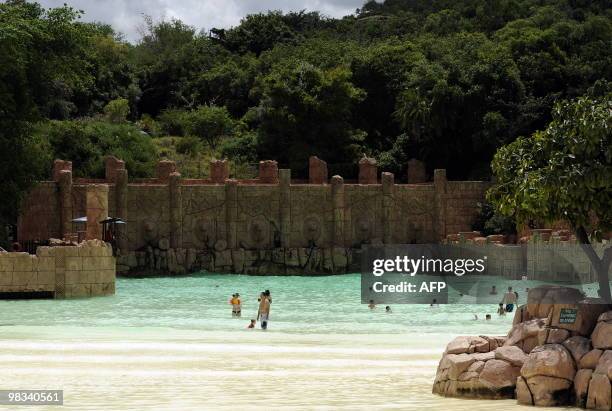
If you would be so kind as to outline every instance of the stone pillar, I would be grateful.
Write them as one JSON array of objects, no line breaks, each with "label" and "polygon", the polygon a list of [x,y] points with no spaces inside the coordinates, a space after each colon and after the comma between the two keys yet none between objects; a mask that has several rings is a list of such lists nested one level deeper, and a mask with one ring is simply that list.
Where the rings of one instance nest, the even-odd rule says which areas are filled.
[{"label": "stone pillar", "polygon": [[264,184],[278,184],[279,180],[278,173],[278,166],[276,161],[271,160],[259,161],[259,172],[258,177],[260,182]]},{"label": "stone pillar", "polygon": [[328,172],[327,163],[315,156],[311,156],[309,159],[309,184],[327,184],[328,180]]},{"label": "stone pillar", "polygon": [[446,238],[446,200],[447,186],[446,169],[435,169],[434,172],[435,205],[434,206],[435,214],[434,227],[438,241]]},{"label": "stone pillar", "polygon": [[160,160],[156,166],[156,176],[162,183],[166,183],[169,179],[171,174],[178,171],[177,170],[175,161],[165,160]]},{"label": "stone pillar", "polygon": [[383,204],[383,212],[382,216],[383,226],[383,240],[384,244],[393,244],[392,228],[393,226],[392,216],[392,212],[394,197],[394,173],[383,172],[381,178],[382,182]]},{"label": "stone pillar", "polygon": [[168,185],[169,189],[170,231],[170,242],[172,248],[182,248],[182,204],[181,179],[180,173],[176,172],[172,172],[169,176],[169,180]]},{"label": "stone pillar", "polygon": [[73,184],[72,179],[72,171],[67,169],[59,171],[58,179],[60,206],[60,232],[61,238],[66,238],[67,235],[71,233],[73,213],[72,198],[72,188]]},{"label": "stone pillar", "polygon": [[425,164],[423,162],[413,158],[408,161],[407,176],[407,181],[409,184],[424,183],[427,181]]},{"label": "stone pillar", "polygon": [[234,179],[227,179],[225,185],[226,222],[226,237],[227,247],[231,249],[235,249],[237,245],[237,230],[238,212],[237,191],[238,181]]},{"label": "stone pillar", "polygon": [[358,184],[377,184],[377,161],[373,158],[369,158],[364,156],[359,162],[359,173]]},{"label": "stone pillar", "polygon": [[107,156],[104,161],[105,161],[105,178],[107,182],[112,183],[116,182],[117,177],[117,173],[121,170],[125,170],[125,162],[113,156]]},{"label": "stone pillar", "polygon": [[210,176],[212,183],[219,184],[223,184],[229,177],[229,164],[226,159],[220,160],[212,159],[210,162]]},{"label": "stone pillar", "polygon": [[[127,222],[128,218],[128,171],[124,168],[122,169],[117,169],[115,176],[115,187],[116,209],[117,217]],[[126,224],[116,224],[117,233],[116,233],[118,248],[125,254],[128,250],[129,245],[127,235],[127,228]]]},{"label": "stone pillar", "polygon": [[87,186],[86,197],[86,214],[87,218],[86,233],[86,240],[97,239],[102,240],[102,226],[100,222],[108,217],[108,185],[104,184],[91,184]]},{"label": "stone pillar", "polygon": [[290,193],[291,173],[291,169],[281,169],[279,172],[280,176],[279,191],[280,209],[280,213],[281,247],[285,248],[289,248],[289,242],[291,229],[290,208]]},{"label": "stone pillar", "polygon": [[60,177],[60,172],[65,170],[72,171],[72,162],[58,159],[56,159],[53,164],[52,177],[52,181],[58,182]]},{"label": "stone pillar", "polygon": [[341,176],[336,175],[331,178],[332,201],[333,211],[333,245],[339,247],[344,246],[344,222],[345,218],[344,189],[344,182]]}]

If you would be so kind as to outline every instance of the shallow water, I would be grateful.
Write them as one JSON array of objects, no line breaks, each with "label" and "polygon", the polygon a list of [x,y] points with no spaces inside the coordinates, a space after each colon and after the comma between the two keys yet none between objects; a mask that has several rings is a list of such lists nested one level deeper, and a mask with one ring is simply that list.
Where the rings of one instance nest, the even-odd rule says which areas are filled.
[{"label": "shallow water", "polygon": [[[89,409],[233,409],[237,408],[346,409],[432,409],[439,410],[532,409],[517,406],[514,401],[482,401],[447,399],[431,395],[431,386],[439,358],[447,342],[456,335],[467,334],[503,335],[510,327],[513,318],[493,316],[493,321],[473,320],[473,314],[495,313],[496,306],[482,305],[450,305],[433,308],[425,305],[395,305],[389,315],[382,306],[372,311],[360,303],[360,280],[358,275],[311,277],[295,277],[218,275],[193,276],[118,280],[116,296],[73,300],[0,301],[0,387],[6,389],[64,389],[64,409],[84,410]],[[270,288],[273,300],[268,331],[245,329],[250,319],[256,316],[258,292]],[[232,318],[229,297],[239,291],[243,300],[243,317],[238,319]]]}]

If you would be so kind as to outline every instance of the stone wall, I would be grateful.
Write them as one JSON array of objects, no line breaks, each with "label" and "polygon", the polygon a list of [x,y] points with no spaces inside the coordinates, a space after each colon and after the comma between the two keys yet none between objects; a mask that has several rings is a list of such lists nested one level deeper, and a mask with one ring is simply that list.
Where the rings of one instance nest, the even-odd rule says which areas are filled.
[{"label": "stone wall", "polygon": [[76,246],[38,247],[35,256],[27,253],[9,252],[0,252],[0,299],[3,293],[49,293],[56,298],[87,297],[93,296],[112,295],[115,291],[115,259],[112,254],[112,248],[103,242],[91,239]]},{"label": "stone wall", "polygon": [[[524,244],[503,244],[488,240],[484,242],[475,242],[471,239],[465,239],[471,234],[476,235],[475,240],[483,237],[478,237],[479,233],[471,232],[459,233],[460,240],[446,242],[454,245],[457,249],[476,250],[486,245],[488,260],[486,274],[511,279],[520,280],[524,274],[530,280],[561,282],[572,282],[584,284],[598,282],[598,277],[594,267],[581,247],[574,241],[543,241],[537,237]],[[600,258],[604,256],[604,250],[611,246],[606,239],[602,242],[592,243],[593,248]],[[608,274],[612,279],[612,265],[610,265]],[[500,236],[488,236],[496,238]]]},{"label": "stone wall", "polygon": [[[312,158],[312,184],[292,182],[290,170],[279,170],[275,161],[260,161],[260,178],[252,180],[234,180],[227,178],[224,163],[215,161],[212,169],[223,168],[222,172],[215,172],[213,180],[182,179],[173,163],[163,160],[157,168],[158,178],[128,181],[123,162],[114,158],[106,162],[107,177],[104,181],[72,179],[71,170],[62,160],[62,181],[40,183],[27,197],[21,212],[18,234],[19,241],[66,237],[77,228],[60,221],[86,215],[88,192],[91,186],[102,183],[108,186],[108,215],[121,217],[128,223],[119,236],[118,245],[123,255],[151,250],[168,251],[158,246],[168,240],[173,250],[196,250],[196,254],[215,254],[228,250],[249,255],[267,250],[268,254],[293,255],[310,255],[309,249],[316,248],[321,254],[338,255],[340,247],[345,257],[363,244],[374,243],[400,244],[436,242],[455,230],[469,230],[477,209],[477,202],[483,201],[488,182],[447,182],[445,170],[435,170],[433,183],[399,184],[392,173],[379,173],[374,159],[363,159],[360,163],[362,184],[346,184],[341,176],[327,177],[326,162]],[[269,256],[265,261],[278,261],[276,257]],[[241,266],[241,257],[236,256],[237,265]],[[214,263],[213,267],[230,265]],[[292,256],[282,260],[295,261]]]}]

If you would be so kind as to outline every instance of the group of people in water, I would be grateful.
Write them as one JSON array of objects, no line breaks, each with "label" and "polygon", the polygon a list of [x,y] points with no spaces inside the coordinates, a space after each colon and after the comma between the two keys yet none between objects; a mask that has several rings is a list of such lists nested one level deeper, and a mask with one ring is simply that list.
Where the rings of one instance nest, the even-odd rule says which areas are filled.
[{"label": "group of people in water", "polygon": [[[272,300],[271,294],[269,290],[261,292],[258,299],[259,305],[256,319],[251,319],[247,327],[249,329],[255,328],[257,322],[259,320],[261,329],[266,330],[268,326],[269,320],[270,308]],[[232,306],[232,317],[241,317],[242,303],[239,293],[234,293],[228,303]]]},{"label": "group of people in water", "polygon": [[[268,289],[260,293],[258,300],[259,305],[256,319],[251,319],[247,327],[249,329],[255,328],[259,320],[261,329],[266,330],[268,327],[270,311],[272,300],[271,294]],[[513,312],[515,306],[518,300],[518,294],[512,287],[508,287],[507,291],[504,295],[499,305],[497,312],[499,316],[504,316],[508,313]],[[228,302],[232,307],[232,317],[236,318],[241,317],[242,303],[239,293],[234,293]],[[376,307],[374,300],[370,300],[368,306],[369,310],[374,310]],[[497,295],[497,290],[494,284],[488,294],[493,295]],[[434,308],[438,306],[437,300],[434,299],[430,306]],[[385,313],[392,313],[391,307],[386,305]],[[491,321],[491,314],[486,314],[485,319]],[[478,320],[478,315],[474,314],[474,320]]]}]

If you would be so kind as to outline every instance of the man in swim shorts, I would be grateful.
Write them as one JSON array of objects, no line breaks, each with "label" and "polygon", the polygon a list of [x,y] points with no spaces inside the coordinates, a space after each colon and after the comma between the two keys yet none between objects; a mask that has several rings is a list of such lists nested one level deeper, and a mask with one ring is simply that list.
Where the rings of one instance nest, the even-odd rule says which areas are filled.
[{"label": "man in swim shorts", "polygon": [[260,323],[262,329],[267,329],[269,318],[270,306],[270,302],[265,292],[261,294],[258,315],[258,319]]},{"label": "man in swim shorts", "polygon": [[512,312],[515,304],[517,301],[517,295],[514,291],[513,293],[512,287],[508,287],[508,291],[505,293],[503,298],[502,303],[506,305],[505,308],[506,312]]}]

